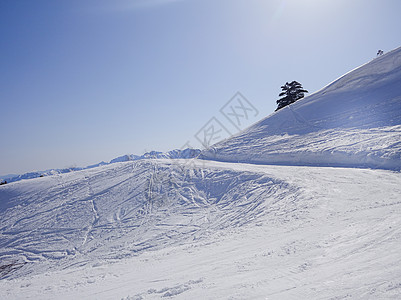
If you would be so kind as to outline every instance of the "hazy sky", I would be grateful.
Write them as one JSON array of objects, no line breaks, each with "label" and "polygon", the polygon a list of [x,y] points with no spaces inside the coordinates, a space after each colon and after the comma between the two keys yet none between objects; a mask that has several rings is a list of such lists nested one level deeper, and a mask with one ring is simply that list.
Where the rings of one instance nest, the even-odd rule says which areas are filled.
[{"label": "hazy sky", "polygon": [[187,142],[200,148],[194,136],[213,116],[229,128],[219,110],[239,90],[260,113],[250,121],[254,122],[274,112],[281,85],[288,81],[297,80],[312,93],[346,72],[374,58],[378,49],[388,51],[401,46],[401,0],[174,0],[0,0],[0,174],[15,173],[73,166],[83,166],[128,153],[140,154],[148,150],[168,150],[181,147]]}]

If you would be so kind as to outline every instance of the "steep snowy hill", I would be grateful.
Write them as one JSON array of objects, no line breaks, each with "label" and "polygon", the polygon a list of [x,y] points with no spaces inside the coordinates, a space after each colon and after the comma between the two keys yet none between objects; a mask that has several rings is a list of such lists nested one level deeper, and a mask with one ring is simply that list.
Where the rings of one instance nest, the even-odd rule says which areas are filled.
[{"label": "steep snowy hill", "polygon": [[344,166],[382,168],[400,170],[401,165],[401,49],[400,47],[348,73],[314,94],[280,110],[237,135],[213,146],[202,152],[201,158],[223,161],[271,164],[309,165],[322,166]]}]

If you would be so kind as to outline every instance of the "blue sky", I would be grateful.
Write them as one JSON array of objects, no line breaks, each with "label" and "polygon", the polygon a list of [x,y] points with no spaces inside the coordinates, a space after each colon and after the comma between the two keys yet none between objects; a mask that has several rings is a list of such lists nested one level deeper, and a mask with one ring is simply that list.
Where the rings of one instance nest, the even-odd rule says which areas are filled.
[{"label": "blue sky", "polygon": [[140,154],[149,150],[164,151],[181,147],[188,141],[197,146],[194,136],[211,117],[220,118],[219,110],[239,90],[259,111],[256,121],[272,113],[276,107],[275,101],[282,85],[287,81],[298,80],[309,92],[314,92],[346,72],[374,58],[378,49],[388,51],[400,46],[401,1],[393,0],[155,0],[140,1],[132,0],[46,0],[0,0],[0,105],[0,123],[2,131],[0,141],[0,174],[15,173],[73,166],[84,166],[128,153]]}]

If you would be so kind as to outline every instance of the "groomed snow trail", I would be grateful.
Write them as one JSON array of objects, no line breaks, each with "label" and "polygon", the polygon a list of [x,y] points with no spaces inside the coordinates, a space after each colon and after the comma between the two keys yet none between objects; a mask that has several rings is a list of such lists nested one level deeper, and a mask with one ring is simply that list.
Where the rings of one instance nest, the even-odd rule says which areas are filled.
[{"label": "groomed snow trail", "polygon": [[340,299],[348,297],[355,299],[399,298],[401,294],[400,242],[401,236],[401,173],[381,170],[253,165],[194,160],[180,160],[172,161],[151,160],[138,162],[128,162],[79,172],[9,184],[0,188],[0,198],[2,205],[1,226],[1,261],[18,257],[27,263],[0,281],[3,299],[156,299],[163,298],[186,299]]}]

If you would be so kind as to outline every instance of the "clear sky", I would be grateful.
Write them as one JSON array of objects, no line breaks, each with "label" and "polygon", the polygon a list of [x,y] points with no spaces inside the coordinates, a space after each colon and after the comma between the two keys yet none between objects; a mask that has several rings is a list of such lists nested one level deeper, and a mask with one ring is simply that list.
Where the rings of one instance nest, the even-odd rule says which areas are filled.
[{"label": "clear sky", "polygon": [[0,174],[6,174],[92,164],[128,153],[141,154],[149,150],[164,151],[182,147],[188,140],[195,147],[194,136],[212,117],[221,118],[219,110],[239,90],[259,112],[254,122],[274,112],[281,85],[287,81],[298,80],[310,92],[314,92],[346,72],[374,58],[379,49],[388,51],[401,46],[401,0],[174,0],[0,0]]}]

